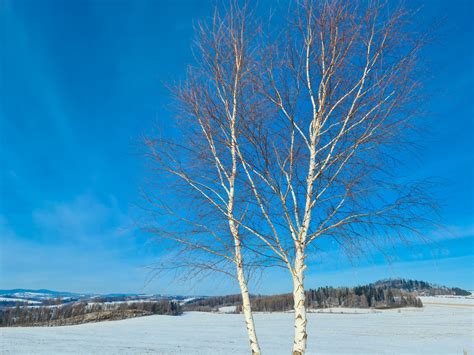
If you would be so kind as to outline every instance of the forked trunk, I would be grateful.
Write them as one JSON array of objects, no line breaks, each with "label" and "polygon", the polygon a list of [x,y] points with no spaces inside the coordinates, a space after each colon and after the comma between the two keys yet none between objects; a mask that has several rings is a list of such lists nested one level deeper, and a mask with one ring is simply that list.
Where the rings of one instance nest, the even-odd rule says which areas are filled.
[{"label": "forked trunk", "polygon": [[304,263],[304,254],[301,252],[297,252],[296,256],[295,265],[293,276],[293,287],[294,309],[294,326],[295,330],[294,334],[293,355],[301,355],[305,354],[307,343],[307,336],[306,329],[307,321],[305,301],[304,276],[304,272],[305,268]]}]

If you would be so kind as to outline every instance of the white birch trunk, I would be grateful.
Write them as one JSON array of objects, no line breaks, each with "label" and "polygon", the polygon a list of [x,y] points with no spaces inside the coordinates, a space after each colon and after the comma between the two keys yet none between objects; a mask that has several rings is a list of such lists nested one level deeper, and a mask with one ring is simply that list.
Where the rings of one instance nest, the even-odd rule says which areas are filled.
[{"label": "white birch trunk", "polygon": [[[235,251],[235,262],[237,271],[237,275],[242,297],[242,311],[244,315],[252,355],[260,355],[261,353],[256,333],[256,330],[252,313],[249,293],[243,267],[243,260],[241,248],[241,243],[237,228],[232,218],[229,222],[229,226],[234,239]],[[233,205],[233,199],[229,205],[229,210],[232,211]],[[230,188],[233,194],[233,184]]]},{"label": "white birch trunk", "polygon": [[294,334],[293,355],[301,355],[305,354],[307,343],[307,335],[306,330],[307,320],[305,302],[304,275],[305,268],[304,261],[304,253],[299,249],[296,254],[295,264],[293,276],[293,287],[294,309],[294,326],[295,330]]},{"label": "white birch trunk", "polygon": [[250,299],[247,284],[243,267],[243,261],[241,243],[240,237],[237,226],[234,220],[234,215],[235,181],[237,174],[237,140],[235,127],[237,111],[237,95],[240,72],[241,57],[236,54],[236,71],[234,83],[233,98],[233,107],[230,119],[231,123],[231,144],[232,170],[229,182],[229,190],[228,194],[229,198],[228,207],[229,227],[234,240],[235,252],[235,260],[237,272],[237,276],[242,296],[242,309],[245,319],[252,355],[260,355],[261,353],[256,334],[256,330],[252,313]]},{"label": "white birch trunk", "polygon": [[241,263],[237,265],[237,275],[242,297],[242,309],[245,319],[246,326],[251,349],[251,353],[254,355],[260,355],[261,353],[257,337],[256,332],[254,321],[251,309],[250,298],[245,277],[242,265]]}]

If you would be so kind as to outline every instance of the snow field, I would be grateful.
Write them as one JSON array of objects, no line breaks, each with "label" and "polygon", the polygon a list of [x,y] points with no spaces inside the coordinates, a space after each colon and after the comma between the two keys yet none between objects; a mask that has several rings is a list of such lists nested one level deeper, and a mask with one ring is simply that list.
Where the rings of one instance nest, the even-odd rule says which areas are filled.
[{"label": "snow field", "polygon": [[[5,354],[164,354],[234,354],[249,354],[243,315],[189,312],[181,316],[151,316],[117,321],[58,327],[38,327],[0,328],[0,353]],[[454,305],[447,305],[446,299],[434,297],[433,304],[427,304],[423,309],[411,308],[378,311],[333,309],[329,312],[308,314],[308,354],[463,354],[463,349],[469,354],[474,354],[473,334],[474,308],[471,301],[459,301]],[[275,355],[290,353],[293,333],[292,313],[256,313],[255,318],[257,332],[264,354]]]}]

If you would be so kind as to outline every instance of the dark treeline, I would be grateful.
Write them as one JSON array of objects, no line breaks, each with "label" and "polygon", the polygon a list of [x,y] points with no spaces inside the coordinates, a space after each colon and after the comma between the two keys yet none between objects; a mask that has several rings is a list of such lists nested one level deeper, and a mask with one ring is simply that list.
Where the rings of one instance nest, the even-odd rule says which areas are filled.
[{"label": "dark treeline", "polygon": [[135,317],[155,314],[166,315],[177,315],[182,314],[181,306],[175,302],[164,300],[162,301],[147,302],[97,303],[77,302],[53,306],[28,307],[27,305],[6,308],[0,309],[0,326],[4,327],[9,326],[49,326],[77,324],[107,320],[115,320]]},{"label": "dark treeline", "polygon": [[431,284],[427,282],[415,280],[393,279],[387,279],[385,280],[378,281],[370,285],[372,286],[385,289],[391,288],[395,288],[415,293],[419,295],[431,296],[442,295],[448,295],[467,296],[471,294],[471,293],[465,290],[461,289],[457,287],[451,288],[444,286],[440,286]]},{"label": "dark treeline", "polygon": [[[242,299],[240,294],[236,295],[216,296],[196,299],[191,301],[187,303],[182,306],[184,311],[188,311],[211,312],[217,310],[218,307],[227,306],[242,305]],[[250,296],[253,298],[255,296]],[[277,297],[276,295],[272,297]]]},{"label": "dark treeline", "polygon": [[[416,296],[456,295],[467,296],[472,293],[461,289],[435,285],[422,281],[398,279],[386,279],[371,284],[349,288],[345,287],[334,288],[329,286],[316,289],[311,289],[306,292],[306,307],[315,309],[333,307],[364,308],[388,308],[412,306],[417,307],[422,307],[422,301]],[[223,306],[236,306],[239,313],[241,302],[240,295],[230,295],[215,297],[203,298],[192,301],[183,306],[185,311],[214,311]],[[257,311],[273,312],[278,311],[288,311],[293,309],[293,299],[291,294],[283,294],[268,296],[252,296],[252,310]]]},{"label": "dark treeline", "polygon": [[[311,309],[317,309],[333,307],[362,308],[377,308],[418,307],[423,307],[421,300],[414,295],[398,289],[390,289],[378,288],[371,285],[348,288],[342,288],[324,287],[316,289],[311,289],[306,292],[306,306]],[[268,312],[289,311],[293,309],[293,298],[291,294],[280,294],[282,295],[264,296],[252,296],[252,307],[253,311]],[[188,303],[183,306],[184,311],[216,311],[219,307],[226,306],[237,306],[236,312],[240,312],[241,302],[240,295],[229,295],[231,296],[212,297],[196,300]]]},{"label": "dark treeline", "polygon": [[[310,309],[317,309],[333,307],[362,308],[391,308],[411,306],[414,307],[422,307],[422,303],[420,299],[415,296],[397,289],[383,289],[370,286],[361,286],[352,288],[338,288],[326,287],[315,289],[311,289],[306,292],[306,306]],[[252,306],[255,311],[263,311],[267,312],[282,311],[288,311],[293,309],[293,297],[289,294],[284,295],[257,297],[253,300]]]}]

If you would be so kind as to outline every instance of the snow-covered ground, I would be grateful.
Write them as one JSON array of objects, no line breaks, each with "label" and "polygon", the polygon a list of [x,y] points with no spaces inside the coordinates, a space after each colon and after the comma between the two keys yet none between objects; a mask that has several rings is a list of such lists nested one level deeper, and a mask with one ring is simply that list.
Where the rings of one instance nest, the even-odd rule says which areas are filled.
[{"label": "snow-covered ground", "polygon": [[5,297],[0,297],[0,302],[26,302],[30,304],[40,304],[41,302],[39,301],[29,300],[21,298]]},{"label": "snow-covered ground", "polygon": [[[113,321],[72,326],[32,328],[0,328],[0,354],[63,354],[70,353],[93,354],[248,354],[246,335],[242,315],[201,313],[191,312],[178,317],[168,316],[151,316],[118,321]],[[333,309],[331,313],[310,313],[308,326],[309,342],[308,354],[463,354],[463,349],[469,354],[474,354],[474,307],[473,300],[460,299],[456,302],[446,302],[451,298],[428,297],[423,299],[426,306],[422,309],[409,308],[383,311],[351,310],[351,313],[339,313],[340,309]],[[267,314],[261,313],[255,315],[258,334],[264,354],[275,355],[290,353],[292,341],[292,313],[279,313]]]},{"label": "snow-covered ground", "polygon": [[218,311],[221,313],[235,313],[236,309],[236,306],[225,306],[223,307],[219,307]]},{"label": "snow-covered ground", "polygon": [[465,305],[470,305],[474,308],[474,296],[470,295],[472,296],[442,296],[430,297],[428,296],[420,297],[424,305],[425,304],[429,304],[433,305],[438,304],[442,305],[442,304]]}]

